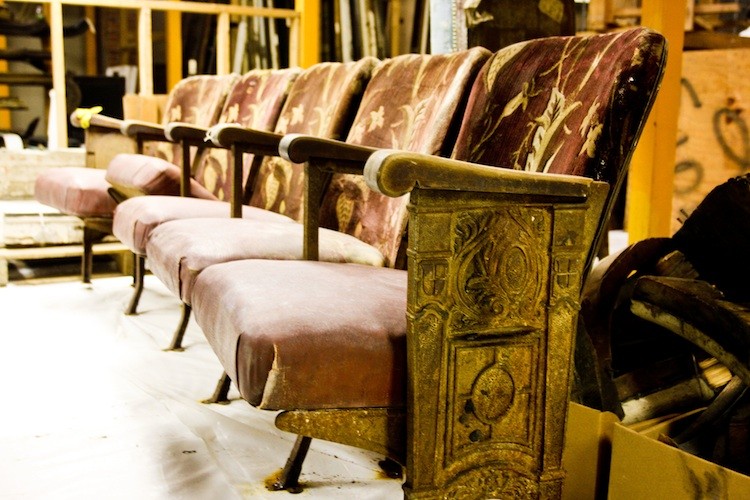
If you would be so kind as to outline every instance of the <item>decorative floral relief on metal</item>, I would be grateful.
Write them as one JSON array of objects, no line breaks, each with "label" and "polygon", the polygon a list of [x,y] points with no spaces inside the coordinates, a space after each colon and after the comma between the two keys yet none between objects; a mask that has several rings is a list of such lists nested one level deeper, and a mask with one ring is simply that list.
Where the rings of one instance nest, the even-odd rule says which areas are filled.
[{"label": "decorative floral relief on metal", "polygon": [[457,268],[455,285],[457,304],[453,326],[458,329],[492,328],[493,325],[514,323],[520,326],[539,326],[543,324],[545,315],[544,298],[547,285],[547,252],[550,246],[551,218],[548,210],[517,207],[499,208],[492,212],[479,212],[469,211],[458,214],[455,224],[454,255]]},{"label": "decorative floral relief on metal", "polygon": [[452,348],[448,389],[451,393],[447,399],[450,405],[448,416],[449,448],[446,452],[445,466],[449,468],[450,462],[461,459],[464,455],[481,453],[482,448],[497,451],[502,449],[533,456],[534,440],[534,399],[538,358],[538,346],[535,341],[536,337],[529,336],[529,342],[511,344],[504,341],[480,344],[470,341],[457,340],[452,342]]},{"label": "decorative floral relief on metal", "polygon": [[462,475],[454,482],[449,485],[442,498],[449,499],[458,499],[463,500],[493,498],[507,498],[524,499],[535,498],[539,496],[539,484],[535,481],[509,470],[498,469],[477,469]]}]

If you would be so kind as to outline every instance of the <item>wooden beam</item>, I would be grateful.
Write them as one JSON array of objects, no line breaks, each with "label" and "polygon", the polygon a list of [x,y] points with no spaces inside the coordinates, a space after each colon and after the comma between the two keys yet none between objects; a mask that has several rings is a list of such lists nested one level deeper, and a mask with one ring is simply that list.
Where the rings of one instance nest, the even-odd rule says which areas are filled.
[{"label": "wooden beam", "polygon": [[[182,35],[182,13],[177,11],[168,11],[166,14],[165,39],[166,55],[166,67],[167,91],[171,90],[183,77],[182,60],[183,56]],[[178,2],[181,0],[172,0]]]},{"label": "wooden beam", "polygon": [[[96,33],[95,33],[90,30],[85,33],[86,67],[86,74],[90,76],[96,76],[98,73],[98,58]],[[96,23],[96,7],[91,6],[84,7],[85,16],[93,22]]]},{"label": "wooden beam", "polygon": [[153,95],[153,51],[152,28],[152,12],[150,8],[140,8],[138,20],[138,68],[140,95],[147,96]]},{"label": "wooden beam", "polygon": [[643,0],[641,24],[661,32],[667,38],[669,54],[662,86],[633,157],[630,170],[627,192],[626,227],[631,243],[650,237],[671,235],[671,216],[678,115],[680,105],[682,58],[684,39],[683,23],[685,18],[686,3],[672,0]]},{"label": "wooden beam", "polygon": [[51,118],[54,122],[53,127],[54,137],[48,137],[48,145],[51,149],[68,147],[66,94],[65,69],[63,38],[63,19],[62,4],[60,0],[55,0],[50,3],[50,40],[60,41],[57,43],[51,43],[52,73],[52,78],[55,100]]},{"label": "wooden beam", "polygon": [[231,73],[230,28],[230,14],[225,12],[218,15],[217,24],[216,47],[216,71],[217,75],[225,75]]},{"label": "wooden beam", "polygon": [[295,0],[295,10],[300,16],[300,31],[299,35],[300,45],[299,47],[300,53],[299,65],[304,68],[308,67],[320,61],[320,0]]},{"label": "wooden beam", "polygon": [[[10,111],[6,109],[0,109],[0,130],[11,130]],[[9,95],[9,89],[7,85],[0,85],[0,97],[4,97]],[[8,72],[8,63],[4,60],[0,60],[0,72]],[[4,36],[0,36],[0,49],[4,49],[7,47],[6,43],[6,39]],[[0,5],[3,5],[2,0],[0,0]]]},{"label": "wooden beam", "polygon": [[612,6],[611,0],[590,0],[587,12],[587,29],[594,31],[600,31],[606,29],[613,19]]},{"label": "wooden beam", "polygon": [[390,0],[390,20],[389,18],[390,26],[390,55],[393,57],[400,54],[401,36],[402,29],[401,25],[402,5],[401,0]]}]

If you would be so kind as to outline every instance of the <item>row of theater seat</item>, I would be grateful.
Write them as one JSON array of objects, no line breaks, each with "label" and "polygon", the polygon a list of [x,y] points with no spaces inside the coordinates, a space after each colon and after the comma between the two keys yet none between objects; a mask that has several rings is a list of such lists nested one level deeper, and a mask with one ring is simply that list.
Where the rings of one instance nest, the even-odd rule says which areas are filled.
[{"label": "row of theater seat", "polygon": [[[198,164],[193,179],[218,200],[230,193],[231,202],[151,195],[138,197],[129,169],[181,170],[162,159],[135,154],[116,156],[106,174],[119,203],[114,210],[114,232],[193,313],[230,379],[250,405],[280,411],[276,425],[300,435],[281,483],[294,484],[312,436],[380,451],[406,467],[405,490],[409,495],[499,497],[510,492],[534,496],[559,496],[563,475],[560,459],[571,374],[571,348],[580,289],[660,80],[666,55],[664,37],[645,28],[591,37],[557,37],[520,43],[491,54],[480,47],[448,55],[405,55],[382,61],[366,59],[350,64],[324,63],[300,72],[252,72],[233,83],[214,127],[170,123],[168,135],[198,147],[193,161],[183,149],[183,165]],[[271,117],[269,99],[280,99],[275,118]],[[55,184],[39,181],[40,190]]]}]

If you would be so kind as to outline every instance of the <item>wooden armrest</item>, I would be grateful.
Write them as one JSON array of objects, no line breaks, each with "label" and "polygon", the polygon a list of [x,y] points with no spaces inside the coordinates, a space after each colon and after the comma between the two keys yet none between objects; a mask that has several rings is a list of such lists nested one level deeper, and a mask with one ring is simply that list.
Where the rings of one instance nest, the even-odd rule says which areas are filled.
[{"label": "wooden armrest", "polygon": [[539,196],[550,196],[558,199],[585,200],[594,181],[588,178],[572,176],[521,171],[493,167],[429,155],[391,150],[379,150],[371,155],[365,166],[364,173],[366,182],[370,188],[385,195],[395,197],[404,195],[416,187],[422,189],[534,195]]},{"label": "wooden armrest", "polygon": [[165,138],[173,142],[187,141],[191,143],[202,144],[205,140],[207,128],[184,122],[173,122],[167,124],[164,129]]},{"label": "wooden armrest", "polygon": [[[122,126],[123,120],[99,114],[94,114],[90,116],[89,122],[89,126],[111,129],[113,131],[120,131]],[[85,128],[76,112],[70,114],[70,121],[71,125],[77,128]]]},{"label": "wooden armrest", "polygon": [[233,148],[246,152],[267,155],[278,156],[279,144],[282,136],[276,133],[246,128],[236,124],[220,124],[212,127],[207,130],[205,140],[218,147],[227,148]]},{"label": "wooden armrest", "polygon": [[123,120],[120,130],[125,135],[138,138],[142,140],[146,140],[169,141],[165,134],[165,128],[161,125],[145,121],[137,120]]},{"label": "wooden armrest", "polygon": [[281,141],[279,145],[279,152],[280,156],[295,163],[301,163],[308,162],[326,171],[361,174],[367,159],[378,149],[370,147],[349,144],[341,141],[299,134],[287,134]]}]

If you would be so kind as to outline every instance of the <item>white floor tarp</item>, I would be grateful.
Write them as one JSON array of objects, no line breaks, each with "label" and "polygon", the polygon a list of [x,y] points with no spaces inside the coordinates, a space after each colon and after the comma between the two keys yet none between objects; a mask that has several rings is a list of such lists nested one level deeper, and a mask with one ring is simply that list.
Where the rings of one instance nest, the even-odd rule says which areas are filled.
[{"label": "white floor tarp", "polygon": [[[192,321],[185,339],[185,352],[163,352],[179,319],[179,303],[154,277],[148,276],[138,316],[123,315],[132,290],[129,277],[95,278],[91,286],[72,281],[44,284],[13,284],[0,289],[0,396],[3,401],[0,413],[0,497],[12,499],[180,499],[291,498],[288,492],[268,492],[264,483],[283,466],[296,436],[277,430],[273,424],[275,413],[254,409],[232,392],[233,400],[229,405],[206,405],[199,402],[211,394],[222,369],[196,324]],[[383,457],[356,449],[314,439],[302,473],[303,492],[294,498],[401,498],[401,481],[384,478],[376,462]]]}]

